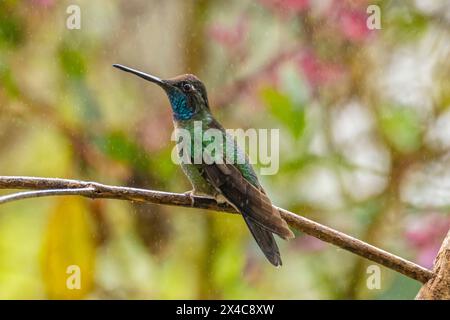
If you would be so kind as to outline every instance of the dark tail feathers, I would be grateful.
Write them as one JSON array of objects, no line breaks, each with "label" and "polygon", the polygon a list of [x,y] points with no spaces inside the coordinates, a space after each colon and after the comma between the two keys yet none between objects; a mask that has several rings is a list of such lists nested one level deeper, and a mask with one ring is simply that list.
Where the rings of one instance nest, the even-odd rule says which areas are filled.
[{"label": "dark tail feathers", "polygon": [[272,233],[272,232],[268,231],[259,225],[252,221],[252,219],[243,215],[244,219],[246,223],[257,243],[260,248],[263,252],[266,257],[270,262],[272,264],[277,267],[282,265],[280,253],[276,242]]}]

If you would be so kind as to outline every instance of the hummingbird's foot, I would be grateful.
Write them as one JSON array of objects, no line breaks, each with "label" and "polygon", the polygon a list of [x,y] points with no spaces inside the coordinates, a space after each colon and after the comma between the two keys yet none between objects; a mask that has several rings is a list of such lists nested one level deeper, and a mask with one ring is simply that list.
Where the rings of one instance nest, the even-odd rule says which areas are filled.
[{"label": "hummingbird's foot", "polygon": [[184,192],[184,194],[190,197],[191,201],[191,206],[194,207],[195,203],[195,191],[194,189],[189,191]]},{"label": "hummingbird's foot", "polygon": [[217,203],[220,205],[227,203],[227,201],[225,197],[221,194],[216,194],[214,197]]}]

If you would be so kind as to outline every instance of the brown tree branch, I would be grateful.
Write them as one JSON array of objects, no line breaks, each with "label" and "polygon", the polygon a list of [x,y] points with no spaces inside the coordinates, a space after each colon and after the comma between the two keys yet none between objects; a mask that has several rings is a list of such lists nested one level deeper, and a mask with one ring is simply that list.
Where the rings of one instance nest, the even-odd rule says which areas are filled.
[{"label": "brown tree branch", "polygon": [[87,188],[63,189],[40,190],[34,191],[30,191],[15,193],[7,195],[0,197],[0,204],[4,204],[10,202],[32,198],[46,197],[51,196],[77,195],[78,196],[89,196],[96,189],[89,187]]},{"label": "brown tree branch", "polygon": [[434,277],[433,277],[426,283],[422,287],[416,297],[417,300],[450,300],[450,229],[443,243],[435,260],[433,269],[434,273]]},{"label": "brown tree branch", "polygon": [[[231,206],[224,204],[218,204],[214,199],[203,197],[191,197],[186,194],[180,194],[134,188],[113,186],[92,182],[64,179],[9,176],[0,176],[0,189],[15,189],[44,190],[48,193],[24,192],[0,197],[0,204],[8,202],[32,197],[60,195],[77,195],[90,198],[103,198],[133,201],[141,201],[164,205],[199,208],[231,213],[237,213]],[[434,272],[362,241],[281,208],[278,208],[283,218],[294,228],[316,238],[335,245],[343,249],[380,264],[418,281],[425,283],[434,277]]]}]

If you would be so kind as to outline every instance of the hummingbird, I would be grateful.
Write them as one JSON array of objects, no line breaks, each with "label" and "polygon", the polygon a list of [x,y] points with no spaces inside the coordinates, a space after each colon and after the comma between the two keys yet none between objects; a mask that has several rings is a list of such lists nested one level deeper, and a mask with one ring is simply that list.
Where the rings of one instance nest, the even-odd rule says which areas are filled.
[{"label": "hummingbird", "polygon": [[[295,237],[286,222],[281,216],[279,210],[273,206],[270,199],[261,185],[255,172],[246,155],[228,135],[224,128],[212,115],[209,104],[205,85],[195,76],[191,74],[180,75],[166,80],[119,64],[113,64],[114,67],[137,76],[161,87],[167,95],[171,106],[175,130],[184,129],[190,132],[191,146],[195,145],[194,123],[200,123],[203,132],[212,128],[219,131],[223,138],[225,151],[222,156],[232,155],[232,159],[241,161],[216,161],[212,163],[204,161],[199,163],[193,160],[181,162],[182,170],[189,180],[193,188],[188,194],[192,197],[195,195],[213,197],[219,202],[226,202],[237,210],[241,215],[258,245],[270,263],[277,267],[282,265],[280,253],[273,234],[287,240]],[[208,146],[201,142],[201,148]]]}]

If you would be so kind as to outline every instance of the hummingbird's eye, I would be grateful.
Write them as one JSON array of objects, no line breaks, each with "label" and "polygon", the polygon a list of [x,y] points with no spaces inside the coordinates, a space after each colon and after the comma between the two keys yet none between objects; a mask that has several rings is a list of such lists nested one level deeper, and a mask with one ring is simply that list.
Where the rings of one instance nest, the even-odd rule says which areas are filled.
[{"label": "hummingbird's eye", "polygon": [[190,92],[194,90],[194,89],[193,85],[192,85],[188,83],[184,83],[183,85],[182,83],[182,88],[184,92]]}]

